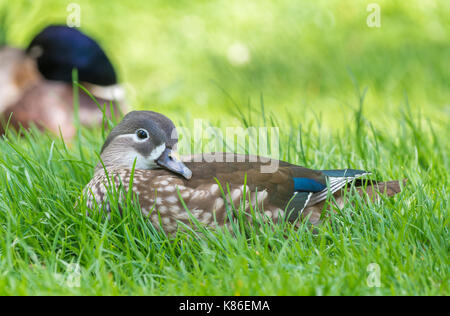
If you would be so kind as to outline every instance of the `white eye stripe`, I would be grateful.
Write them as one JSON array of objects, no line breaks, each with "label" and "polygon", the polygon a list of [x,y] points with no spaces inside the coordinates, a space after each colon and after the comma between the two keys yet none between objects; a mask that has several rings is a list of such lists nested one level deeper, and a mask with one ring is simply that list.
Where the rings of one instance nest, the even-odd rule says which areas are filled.
[{"label": "white eye stripe", "polygon": [[[148,158],[149,159],[155,159],[159,158],[166,148],[166,144],[164,143],[161,144],[153,149]],[[123,134],[116,137],[119,138],[126,138],[131,139],[136,142],[142,142],[148,140],[146,139],[139,139],[135,133],[133,134]]]},{"label": "white eye stripe", "polygon": [[137,133],[132,133],[134,134],[123,134],[116,137],[117,139],[122,138],[126,138],[130,139],[135,142],[143,142],[148,140],[148,138],[144,139],[140,139],[136,134]]},{"label": "white eye stripe", "polygon": [[115,146],[114,152],[118,154],[114,156],[115,162],[113,163],[131,167],[136,159],[136,169],[151,169],[158,168],[158,166],[155,162],[163,153],[166,148],[165,142],[163,143],[153,148],[153,149],[148,156],[142,155],[139,151],[134,148],[130,146],[130,142],[142,142],[146,140],[139,139],[135,133],[131,134],[123,134],[116,137],[129,140],[126,143],[120,142],[114,145]]}]

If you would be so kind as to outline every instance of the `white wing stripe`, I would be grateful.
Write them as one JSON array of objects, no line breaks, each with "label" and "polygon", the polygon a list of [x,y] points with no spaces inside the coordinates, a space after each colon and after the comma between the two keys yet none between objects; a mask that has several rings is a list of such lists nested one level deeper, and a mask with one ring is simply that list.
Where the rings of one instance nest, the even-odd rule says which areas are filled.
[{"label": "white wing stripe", "polygon": [[307,206],[311,206],[316,204],[326,199],[329,193],[333,194],[346,185],[346,184],[351,182],[356,179],[371,173],[362,173],[354,176],[356,177],[328,177],[328,187],[321,191],[316,193],[313,193],[312,196],[309,196],[307,202],[304,204]]}]

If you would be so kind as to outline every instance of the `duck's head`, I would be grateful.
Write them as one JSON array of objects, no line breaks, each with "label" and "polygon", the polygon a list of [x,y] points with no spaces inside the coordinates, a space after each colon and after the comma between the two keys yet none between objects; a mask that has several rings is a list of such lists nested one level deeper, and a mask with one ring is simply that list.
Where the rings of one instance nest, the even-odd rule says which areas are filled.
[{"label": "duck's head", "polygon": [[27,54],[36,60],[39,71],[46,79],[59,81],[72,82],[72,71],[75,67],[78,71],[78,81],[104,86],[115,85],[117,82],[116,73],[110,61],[100,46],[92,39],[77,29],[61,25],[52,25],[47,27],[34,37],[26,50]]},{"label": "duck's head", "polygon": [[[136,169],[154,169],[163,168],[169,170],[190,180],[192,174],[191,170],[184,165],[177,157],[175,153],[178,137],[175,126],[171,120],[162,114],[150,111],[134,111],[127,114],[123,119],[109,134],[101,150],[100,156],[106,168],[132,168],[136,160]],[[100,170],[104,166],[100,162],[95,169]]]}]

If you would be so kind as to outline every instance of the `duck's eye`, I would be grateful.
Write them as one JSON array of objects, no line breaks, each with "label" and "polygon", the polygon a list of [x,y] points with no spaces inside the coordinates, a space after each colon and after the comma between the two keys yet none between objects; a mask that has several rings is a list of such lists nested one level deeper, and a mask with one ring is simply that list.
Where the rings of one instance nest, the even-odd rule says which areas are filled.
[{"label": "duck's eye", "polygon": [[147,131],[143,129],[138,129],[136,132],[137,137],[140,139],[147,139],[149,136]]}]

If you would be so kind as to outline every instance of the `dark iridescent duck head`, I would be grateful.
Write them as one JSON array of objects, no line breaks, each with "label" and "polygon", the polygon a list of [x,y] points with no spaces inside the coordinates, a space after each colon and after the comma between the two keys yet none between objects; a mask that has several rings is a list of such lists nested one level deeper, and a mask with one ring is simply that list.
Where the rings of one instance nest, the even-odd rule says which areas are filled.
[{"label": "dark iridescent duck head", "polygon": [[117,84],[116,73],[109,59],[99,45],[94,40],[75,28],[59,25],[53,25],[47,27],[33,38],[25,52],[37,61],[37,65],[40,72],[47,80],[61,81],[72,83],[72,70],[77,68],[79,81],[102,86],[108,86]]},{"label": "dark iridescent duck head", "polygon": [[[103,163],[106,168],[132,168],[134,164],[136,169],[157,169],[164,168],[182,176],[187,179],[190,179],[192,175],[191,171],[178,159],[175,153],[178,136],[173,122],[164,115],[150,111],[134,111],[127,114],[123,119],[110,133],[102,147],[100,155]],[[100,162],[96,169],[98,170],[104,168]]]},{"label": "dark iridescent duck head", "polygon": [[[10,126],[17,128],[21,126],[27,127],[32,123],[43,129],[49,129],[58,134],[60,130],[65,138],[70,138],[76,133],[73,124],[73,98],[72,77],[73,69],[77,69],[78,75],[78,81],[90,91],[101,105],[106,104],[106,114],[111,116],[109,102],[114,101],[114,109],[117,113],[126,111],[120,101],[123,97],[123,93],[117,82],[117,76],[111,62],[102,49],[94,40],[77,29],[59,25],[53,25],[47,27],[36,35],[32,40],[25,51],[5,46],[0,49],[0,108],[4,122],[11,116]],[[79,106],[80,120],[83,125],[91,126],[102,123],[102,114],[95,102],[80,89],[79,94]]]},{"label": "dark iridescent duck head", "polygon": [[[369,173],[362,170],[351,169],[329,170],[314,170],[281,161],[254,156],[224,153],[206,154],[184,157],[183,163],[171,154],[178,139],[172,121],[159,113],[144,111],[136,111],[128,114],[107,138],[101,152],[101,158],[107,170],[106,174],[101,164],[97,165],[94,175],[84,190],[88,208],[94,209],[95,204],[110,210],[107,193],[112,185],[119,189],[130,190],[129,184],[133,175],[132,191],[137,195],[142,212],[157,226],[162,225],[163,229],[170,233],[175,232],[181,224],[192,225],[191,216],[195,217],[200,223],[211,226],[227,224],[232,216],[227,210],[243,209],[248,215],[251,208],[260,213],[263,218],[276,222],[283,218],[295,223],[298,218],[308,218],[311,223],[320,224],[323,209],[343,208],[349,203],[347,199],[351,194],[344,193],[352,188],[362,196],[377,200],[380,195],[392,196],[401,191],[400,181],[379,182],[359,179]],[[279,166],[269,172],[264,172],[262,166]],[[332,203],[327,205],[327,198],[333,196]],[[133,172],[133,163],[137,161]]]}]

